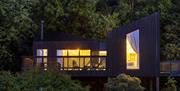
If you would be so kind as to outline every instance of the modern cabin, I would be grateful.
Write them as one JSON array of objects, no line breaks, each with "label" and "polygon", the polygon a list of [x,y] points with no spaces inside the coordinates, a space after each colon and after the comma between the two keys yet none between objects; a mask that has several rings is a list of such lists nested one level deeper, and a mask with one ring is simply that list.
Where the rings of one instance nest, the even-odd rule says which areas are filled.
[{"label": "modern cabin", "polygon": [[135,76],[142,76],[154,77],[159,76],[160,72],[160,32],[159,17],[159,13],[155,13],[151,15],[121,27],[113,30],[107,34],[107,38],[104,42],[100,42],[95,40],[89,40],[76,36],[65,33],[53,31],[45,32],[43,34],[43,40],[40,34],[33,43],[33,56],[30,58],[34,60],[30,62],[26,57],[24,62],[23,60],[23,70],[29,69],[33,66],[38,66],[44,70],[46,70],[49,68],[54,68],[72,75],[73,76],[103,76],[107,77],[111,76],[115,76],[121,73],[131,74]]},{"label": "modern cabin", "polygon": [[158,77],[162,75],[160,69],[166,69],[165,64],[160,64],[160,24],[159,13],[155,13],[151,15],[138,20],[111,31],[107,34],[107,38],[104,42],[100,42],[95,40],[89,40],[79,37],[67,34],[68,33],[53,32],[55,31],[47,32],[43,32],[43,39],[40,38],[39,34],[37,38],[33,43],[33,56],[30,58],[34,60],[31,60],[25,56],[22,70],[26,70],[32,68],[33,66],[37,66],[41,68],[41,70],[55,69],[69,74],[74,77],[113,77],[119,74],[124,73],[129,74],[135,76],[147,78],[147,77],[152,78],[156,81],[154,78]]}]

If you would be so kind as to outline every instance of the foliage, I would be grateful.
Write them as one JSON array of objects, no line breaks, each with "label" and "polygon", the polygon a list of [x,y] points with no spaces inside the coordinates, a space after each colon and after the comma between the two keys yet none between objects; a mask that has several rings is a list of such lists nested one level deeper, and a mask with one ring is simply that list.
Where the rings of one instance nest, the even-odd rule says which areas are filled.
[{"label": "foliage", "polygon": [[108,15],[106,16],[98,12],[96,12],[96,5],[98,1],[99,0],[1,0],[0,3],[0,46],[1,50],[0,55],[0,69],[15,71],[17,71],[20,69],[21,57],[23,55],[32,55],[32,43],[39,30],[40,29],[36,26],[39,26],[41,20],[45,20],[45,31],[60,31],[78,35],[83,37],[92,39],[103,40],[105,37],[108,31],[110,31],[115,27],[117,26],[115,22],[116,21],[117,21],[116,15]]},{"label": "foliage", "polygon": [[27,0],[1,0],[0,3],[0,71],[1,69],[10,70],[19,70],[15,68],[19,68],[18,66],[20,62],[19,60],[21,60],[19,55],[26,54],[28,54],[31,49],[30,46],[32,45],[26,40],[32,41],[28,39],[31,38],[32,38],[34,34],[34,31],[31,29],[34,28],[35,30],[35,26],[33,25],[31,20],[29,16],[29,8],[27,7],[28,3]]},{"label": "foliage", "polygon": [[96,5],[98,1],[99,0],[45,0],[47,1],[43,0],[36,1],[38,0],[31,0],[35,2],[32,3],[31,16],[37,25],[39,24],[40,20],[44,20],[45,22],[45,30],[48,31],[59,31],[66,32],[84,37],[85,38],[95,39],[100,40],[104,39],[108,31],[112,30],[112,28],[116,27],[116,24],[113,22],[117,19],[116,18],[115,16],[104,16],[103,14],[96,12]]},{"label": "foliage", "polygon": [[162,26],[161,31],[162,29],[161,40],[161,45],[162,51],[161,49],[162,59],[176,60],[180,60],[180,38],[179,34],[180,35],[179,18],[180,17],[179,15],[180,13],[178,9],[180,4],[178,0],[172,0],[171,2],[171,6],[168,10],[166,14],[165,18],[161,24]]},{"label": "foliage", "polygon": [[154,12],[160,12],[161,16],[161,60],[180,60],[180,22],[180,2],[177,0],[116,0],[1,0],[0,3],[0,69],[15,71],[17,71],[21,68],[20,61],[22,55],[32,55],[32,43],[39,30],[40,23],[41,19],[45,21],[45,28],[44,26],[45,31],[57,31],[66,32],[75,35],[81,36],[85,38],[94,39],[102,41],[106,38],[107,32],[111,31],[112,29],[116,28],[145,16],[152,14]]},{"label": "foliage", "polygon": [[124,74],[121,74],[119,75],[115,78],[109,78],[107,83],[105,85],[105,89],[108,91],[144,91],[144,87],[141,86],[141,80],[140,79],[136,77],[132,77],[128,75]]},{"label": "foliage", "polygon": [[177,81],[172,77],[168,77],[167,80],[166,84],[165,82],[166,88],[164,88],[160,91],[177,91],[177,89],[176,85]]},{"label": "foliage", "polygon": [[117,16],[118,21],[115,21],[115,22],[118,26],[118,27],[125,24],[126,23],[128,23],[130,19],[128,18],[130,18],[130,14],[131,10],[130,6],[128,2],[128,0],[100,0],[97,5],[96,7],[98,12],[99,12],[105,15]]},{"label": "foliage", "polygon": [[0,72],[0,91],[88,91],[89,88],[87,87],[82,87],[78,81],[70,80],[72,79],[68,76],[59,72],[51,71],[42,72],[36,71],[31,71],[19,74],[12,74],[8,72],[2,71],[4,72]]}]

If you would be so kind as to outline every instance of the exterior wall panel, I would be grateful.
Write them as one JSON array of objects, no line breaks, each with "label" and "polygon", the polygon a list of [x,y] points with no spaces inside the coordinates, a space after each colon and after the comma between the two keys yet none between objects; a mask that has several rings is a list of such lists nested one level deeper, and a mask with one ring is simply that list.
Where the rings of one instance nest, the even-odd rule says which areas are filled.
[{"label": "exterior wall panel", "polygon": [[[112,71],[109,71],[109,75],[115,76],[121,73],[126,73],[131,75],[140,76],[148,76],[150,77],[159,75],[159,64],[160,60],[159,53],[160,55],[159,49],[160,51],[159,44],[159,35],[160,37],[159,30],[160,32],[159,25],[159,13],[155,13],[155,14],[148,16],[132,23],[112,31],[112,33],[109,33],[107,40],[107,47],[109,55],[108,56],[107,60],[112,62],[110,63],[112,63],[109,68]],[[139,37],[140,37],[139,43],[140,51],[140,69],[134,70],[127,70],[126,67],[126,34],[127,34],[136,30],[139,29],[139,33],[140,33]]]}]

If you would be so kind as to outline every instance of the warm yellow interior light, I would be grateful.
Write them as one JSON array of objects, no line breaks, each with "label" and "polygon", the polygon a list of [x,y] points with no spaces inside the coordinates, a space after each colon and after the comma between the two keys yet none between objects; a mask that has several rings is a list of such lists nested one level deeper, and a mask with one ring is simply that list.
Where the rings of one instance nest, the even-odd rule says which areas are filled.
[{"label": "warm yellow interior light", "polygon": [[47,49],[42,49],[43,53],[43,56],[47,56],[48,54],[48,53]]},{"label": "warm yellow interior light", "polygon": [[80,56],[90,56],[91,52],[90,50],[80,50]]},{"label": "warm yellow interior light", "polygon": [[79,56],[79,50],[78,49],[76,50],[68,50],[68,56]]},{"label": "warm yellow interior light", "polygon": [[99,51],[99,56],[107,56],[107,51]]},{"label": "warm yellow interior light", "polygon": [[127,65],[127,69],[138,69],[139,67],[139,61],[138,63],[139,59],[138,61],[138,55],[133,49],[128,40],[126,40],[126,59]]},{"label": "warm yellow interior light", "polygon": [[62,50],[62,56],[67,56],[67,50]]}]

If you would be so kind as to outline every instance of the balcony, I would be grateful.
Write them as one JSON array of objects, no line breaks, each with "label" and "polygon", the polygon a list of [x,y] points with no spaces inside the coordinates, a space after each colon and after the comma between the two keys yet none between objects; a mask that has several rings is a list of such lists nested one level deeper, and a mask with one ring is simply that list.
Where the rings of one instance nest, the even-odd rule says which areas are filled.
[{"label": "balcony", "polygon": [[176,60],[178,61],[164,61],[160,63],[160,73],[164,75],[180,75],[180,60]]},{"label": "balcony", "polygon": [[28,70],[34,67],[37,67],[42,70],[53,69],[55,69],[61,71],[105,71],[106,69],[106,56],[90,56],[92,57],[87,56],[79,57],[75,56],[73,57],[74,56],[68,57],[65,56],[61,57],[23,57],[23,66],[22,70]]}]

